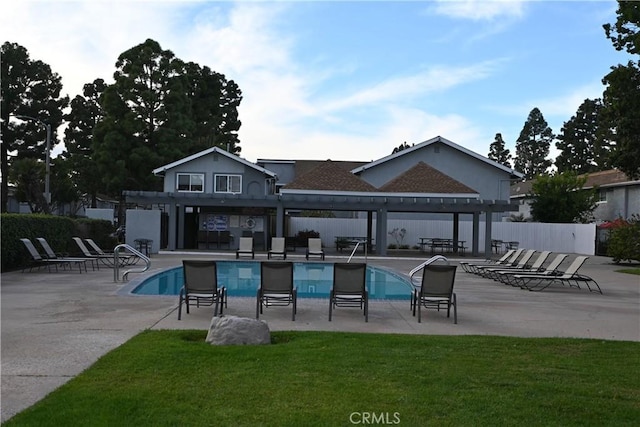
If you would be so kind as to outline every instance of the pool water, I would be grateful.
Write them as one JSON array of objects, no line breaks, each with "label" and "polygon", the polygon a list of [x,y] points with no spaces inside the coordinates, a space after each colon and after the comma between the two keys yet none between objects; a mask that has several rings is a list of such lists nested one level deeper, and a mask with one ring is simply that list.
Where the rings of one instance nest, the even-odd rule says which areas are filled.
[{"label": "pool water", "polygon": [[[229,296],[246,297],[255,297],[260,280],[260,262],[246,261],[217,261],[218,284],[226,287]],[[303,262],[294,262],[294,284],[298,292],[298,297],[305,298],[328,298],[333,280],[333,263]],[[367,266],[366,282],[370,299],[409,299],[412,288],[408,280],[393,272],[377,267]],[[135,286],[131,293],[139,295],[178,295],[180,290],[184,283],[183,268],[179,266],[156,274],[143,280],[139,285]]]}]

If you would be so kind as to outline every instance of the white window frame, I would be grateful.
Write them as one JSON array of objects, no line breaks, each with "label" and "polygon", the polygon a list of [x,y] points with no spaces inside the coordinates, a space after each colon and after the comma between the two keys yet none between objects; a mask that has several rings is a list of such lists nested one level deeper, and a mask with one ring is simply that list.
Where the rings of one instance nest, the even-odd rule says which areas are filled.
[{"label": "white window frame", "polygon": [[[242,194],[242,175],[234,174],[214,174],[214,193],[238,194]],[[225,188],[221,190],[218,186],[218,182],[219,178],[225,178]],[[236,178],[237,180],[236,184],[237,186],[237,191],[234,191],[233,185]]]},{"label": "white window frame", "polygon": [[[176,173],[176,192],[199,193],[203,193],[205,189],[205,173]],[[184,176],[189,177],[189,189],[180,189],[180,177]],[[193,177],[198,177],[201,182],[198,184],[193,184]],[[194,189],[195,185],[200,185],[200,189]]]}]

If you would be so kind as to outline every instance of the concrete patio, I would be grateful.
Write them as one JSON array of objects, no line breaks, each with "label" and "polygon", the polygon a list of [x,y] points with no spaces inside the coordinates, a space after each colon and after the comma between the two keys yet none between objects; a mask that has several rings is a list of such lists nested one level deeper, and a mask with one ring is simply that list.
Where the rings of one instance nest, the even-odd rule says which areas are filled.
[{"label": "concrete patio", "polygon": [[[177,321],[177,297],[124,296],[120,291],[127,283],[114,282],[113,270],[105,267],[98,271],[49,273],[44,270],[23,273],[19,271],[2,273],[1,294],[2,422],[31,405],[90,366],[100,357],[145,329],[207,329],[212,315],[211,307],[194,309]],[[604,294],[591,293],[586,289],[573,289],[554,285],[542,292],[530,292],[474,276],[458,269],[455,288],[458,299],[458,324],[441,312],[428,311],[420,324],[411,314],[408,301],[371,301],[369,322],[365,323],[358,309],[339,308],[334,311],[333,322],[328,322],[328,299],[299,299],[296,321],[290,321],[290,309],[278,307],[266,309],[261,319],[267,321],[271,330],[309,330],[451,335],[496,335],[526,337],[569,337],[640,341],[640,277],[614,272],[622,267],[610,264],[610,258],[592,256],[580,270],[599,282]],[[181,259],[233,259],[232,253],[187,253],[167,252],[152,256],[152,267],[146,276],[169,267],[181,265]],[[405,274],[426,258],[386,258],[368,257],[367,262]],[[255,317],[255,298],[230,298],[226,315]],[[346,257],[328,254],[326,262],[344,261]],[[304,261],[304,255],[289,254],[289,260]],[[258,254],[255,259],[266,260],[266,254]]]}]

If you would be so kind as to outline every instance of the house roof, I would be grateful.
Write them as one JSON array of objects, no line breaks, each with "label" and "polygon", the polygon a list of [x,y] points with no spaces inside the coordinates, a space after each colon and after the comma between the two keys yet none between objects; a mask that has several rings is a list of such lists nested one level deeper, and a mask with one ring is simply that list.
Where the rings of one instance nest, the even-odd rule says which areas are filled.
[{"label": "house roof", "polygon": [[320,163],[310,170],[298,176],[290,183],[282,187],[281,192],[285,192],[288,190],[307,190],[341,192],[374,192],[378,190],[375,187],[365,181],[354,175],[346,168],[338,162],[328,160]]},{"label": "house roof", "polygon": [[[595,187],[613,187],[631,185],[640,185],[640,180],[631,180],[625,173],[615,169],[608,170],[579,175],[588,177],[583,188],[588,189]],[[520,182],[516,183],[511,186],[511,198],[520,198],[525,197],[532,192],[533,179],[528,181]]]},{"label": "house roof", "polygon": [[352,173],[357,174],[365,170],[401,156],[407,155],[412,152],[436,143],[442,143],[481,161],[509,173],[514,176],[522,178],[524,175],[506,166],[491,160],[486,157],[467,149],[440,136],[438,136],[387,156],[358,167],[352,170]]},{"label": "house roof", "polygon": [[218,147],[212,147],[207,149],[186,157],[174,162],[158,167],[152,171],[154,175],[163,175],[168,170],[204,156],[206,156],[215,153],[222,155],[232,160],[259,171],[264,174],[269,176],[276,177],[275,173],[259,166],[251,162]]},{"label": "house roof", "polygon": [[434,168],[421,161],[414,166],[391,180],[378,189],[383,192],[406,193],[421,193],[444,194],[455,193],[460,194],[479,195],[476,191]]}]

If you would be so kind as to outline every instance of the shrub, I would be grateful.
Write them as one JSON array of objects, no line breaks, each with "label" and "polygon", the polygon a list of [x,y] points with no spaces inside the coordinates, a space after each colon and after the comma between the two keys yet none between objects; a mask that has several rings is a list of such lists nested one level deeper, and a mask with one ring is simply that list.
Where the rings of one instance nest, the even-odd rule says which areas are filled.
[{"label": "shrub", "polygon": [[610,236],[608,242],[607,255],[613,257],[613,262],[617,264],[626,261],[640,261],[640,216],[635,213],[629,221],[617,220],[614,222],[615,226],[610,229]]},{"label": "shrub", "polygon": [[31,239],[38,246],[34,240],[39,237],[45,238],[56,252],[76,254],[80,251],[71,237],[91,237],[101,244],[113,245],[113,239],[109,237],[113,227],[109,221],[89,219],[83,219],[75,220],[68,217],[40,214],[7,214],[0,215],[1,232],[0,249],[0,259],[2,271],[16,269],[28,264],[31,258],[20,239],[25,238]]}]

